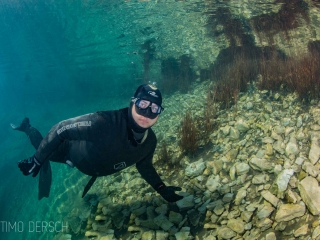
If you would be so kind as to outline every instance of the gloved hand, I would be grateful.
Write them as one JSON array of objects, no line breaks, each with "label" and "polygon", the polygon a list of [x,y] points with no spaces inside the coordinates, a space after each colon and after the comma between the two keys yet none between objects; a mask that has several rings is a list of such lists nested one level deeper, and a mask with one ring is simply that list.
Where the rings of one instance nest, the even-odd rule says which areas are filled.
[{"label": "gloved hand", "polygon": [[18,162],[18,167],[19,167],[21,172],[26,176],[32,173],[33,173],[32,177],[36,177],[39,172],[41,167],[41,163],[34,157],[36,156],[33,156],[27,159],[22,160]]},{"label": "gloved hand", "polygon": [[163,183],[159,184],[155,187],[155,189],[166,201],[171,202],[175,202],[182,199],[183,197],[179,195],[176,194],[175,191],[179,191],[183,190],[179,187],[171,186],[167,186]]}]

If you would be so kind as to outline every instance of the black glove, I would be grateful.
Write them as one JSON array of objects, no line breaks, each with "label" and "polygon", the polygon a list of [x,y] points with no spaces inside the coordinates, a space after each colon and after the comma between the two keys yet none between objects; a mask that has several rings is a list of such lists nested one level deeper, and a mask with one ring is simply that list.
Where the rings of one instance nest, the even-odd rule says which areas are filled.
[{"label": "black glove", "polygon": [[165,186],[165,184],[163,183],[156,185],[155,189],[166,201],[171,202],[175,202],[182,199],[183,197],[179,195],[176,194],[175,191],[179,191],[183,190],[179,187],[171,186]]},{"label": "black glove", "polygon": [[32,173],[33,173],[32,177],[36,177],[39,172],[41,167],[41,163],[34,157],[36,156],[33,156],[27,159],[22,160],[18,162],[18,167],[19,167],[21,172],[26,176]]}]

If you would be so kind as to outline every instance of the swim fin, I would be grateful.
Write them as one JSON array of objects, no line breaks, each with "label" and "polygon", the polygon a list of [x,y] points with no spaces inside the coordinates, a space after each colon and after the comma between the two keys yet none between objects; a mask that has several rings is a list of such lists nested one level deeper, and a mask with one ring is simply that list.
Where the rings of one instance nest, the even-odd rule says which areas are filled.
[{"label": "swim fin", "polygon": [[44,162],[40,170],[39,182],[38,187],[38,200],[40,200],[44,197],[48,198],[50,193],[52,178],[52,174],[50,162],[48,160]]}]

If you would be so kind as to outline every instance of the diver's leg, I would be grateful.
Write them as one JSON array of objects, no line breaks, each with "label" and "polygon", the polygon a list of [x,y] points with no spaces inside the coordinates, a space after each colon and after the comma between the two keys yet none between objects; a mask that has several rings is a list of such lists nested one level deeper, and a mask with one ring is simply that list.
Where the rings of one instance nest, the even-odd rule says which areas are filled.
[{"label": "diver's leg", "polygon": [[31,126],[28,118],[24,118],[19,127],[11,123],[11,127],[15,130],[21,131],[26,133],[29,139],[36,150],[37,150],[43,138],[40,132],[35,128]]},{"label": "diver's leg", "polygon": [[[50,163],[49,161],[45,161],[42,165],[41,169],[40,170],[38,186],[38,198],[39,200],[43,198],[44,197],[49,197],[51,187],[52,177],[52,173]],[[34,147],[37,150],[43,138],[40,132],[35,128],[31,126],[28,118],[24,118],[20,126],[13,125],[15,124],[10,124],[13,129],[16,130],[21,131],[26,133],[31,143]]]}]

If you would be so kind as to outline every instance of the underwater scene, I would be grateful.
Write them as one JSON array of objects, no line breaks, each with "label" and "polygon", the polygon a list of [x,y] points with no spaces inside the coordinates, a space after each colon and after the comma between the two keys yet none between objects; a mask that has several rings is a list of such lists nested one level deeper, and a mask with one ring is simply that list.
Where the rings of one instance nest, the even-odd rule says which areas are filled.
[{"label": "underwater scene", "polygon": [[118,239],[145,240],[199,240],[242,239],[246,240],[307,239],[320,239],[320,18],[320,1],[316,0],[51,0],[0,0],[0,120],[1,124],[0,165],[1,182],[0,187],[0,239],[13,240],[83,240],[87,239],[106,240]]}]

